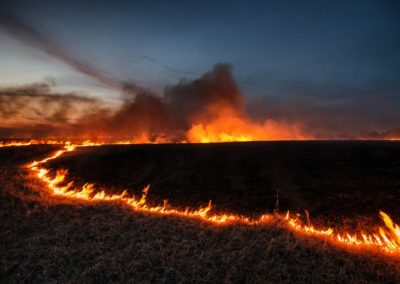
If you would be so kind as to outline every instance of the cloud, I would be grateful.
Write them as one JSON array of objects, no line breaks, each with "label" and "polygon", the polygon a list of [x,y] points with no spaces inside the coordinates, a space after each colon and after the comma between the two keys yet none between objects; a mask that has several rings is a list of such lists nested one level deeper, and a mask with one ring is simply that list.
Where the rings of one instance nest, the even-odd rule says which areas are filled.
[{"label": "cloud", "polygon": [[[203,132],[214,130],[225,132],[237,132],[241,138],[250,127],[257,133],[259,139],[280,137],[260,134],[264,131],[271,131],[290,139],[298,137],[299,130],[302,137],[321,138],[326,139],[384,137],[397,135],[400,125],[400,84],[391,82],[374,83],[367,87],[353,87],[338,83],[318,83],[310,81],[286,81],[278,82],[275,95],[255,98],[246,101],[233,77],[232,67],[228,64],[217,64],[208,72],[194,80],[182,80],[175,85],[167,87],[162,95],[156,94],[132,81],[124,81],[109,77],[92,66],[75,58],[66,48],[60,46],[57,42],[24,23],[12,17],[0,16],[0,24],[14,37],[21,41],[45,52],[81,73],[91,77],[103,84],[121,91],[122,103],[119,109],[111,109],[102,102],[78,93],[61,94],[54,91],[52,81],[0,89],[0,116],[2,120],[0,135],[5,136],[43,137],[48,136],[129,138],[134,137],[168,137],[169,141],[186,140],[194,125]],[[169,70],[177,73],[181,71]]]}]

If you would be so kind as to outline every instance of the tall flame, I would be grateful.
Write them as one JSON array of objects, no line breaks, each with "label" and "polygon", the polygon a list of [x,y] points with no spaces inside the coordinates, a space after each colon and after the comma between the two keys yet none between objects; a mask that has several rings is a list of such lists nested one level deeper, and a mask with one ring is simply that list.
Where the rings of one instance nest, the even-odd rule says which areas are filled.
[{"label": "tall flame", "polygon": [[289,140],[302,140],[312,138],[303,134],[299,125],[285,123],[275,120],[271,120],[257,121],[248,117],[243,110],[222,104],[215,104],[207,107],[207,110],[200,116],[195,118],[191,126],[186,135],[189,142],[201,143],[220,142],[233,142],[256,141]]},{"label": "tall flame", "polygon": [[295,125],[289,125],[272,120],[268,120],[259,123],[250,120],[231,109],[225,109],[219,108],[217,116],[212,120],[208,122],[202,122],[194,123],[188,132],[187,137],[190,142],[200,143],[221,142],[235,142],[258,141],[287,140],[302,140],[310,138],[302,134],[299,127]]}]

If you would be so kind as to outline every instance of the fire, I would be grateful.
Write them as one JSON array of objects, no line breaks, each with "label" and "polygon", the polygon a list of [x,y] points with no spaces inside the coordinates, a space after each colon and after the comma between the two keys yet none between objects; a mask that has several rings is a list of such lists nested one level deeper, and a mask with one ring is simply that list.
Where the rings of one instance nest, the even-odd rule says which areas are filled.
[{"label": "fire", "polygon": [[67,146],[69,145],[75,147],[79,146],[80,147],[98,146],[109,145],[121,145],[144,144],[151,144],[168,143],[168,141],[162,138],[158,138],[153,141],[147,137],[148,136],[144,134],[139,137],[134,139],[124,140],[113,140],[107,139],[95,141],[89,140],[79,140],[84,142],[78,142],[74,144],[70,141],[56,140],[35,140],[37,139],[22,141],[0,141],[0,147],[16,147],[20,146],[41,145],[58,145]]},{"label": "fire", "polygon": [[253,121],[234,110],[227,108],[218,108],[215,112],[216,116],[210,121],[194,123],[187,134],[188,141],[195,143],[228,142],[268,141],[279,140],[303,140],[311,138],[301,134],[299,126],[295,125],[291,125],[273,120],[268,120],[259,123]]},{"label": "fire", "polygon": [[0,141],[0,148],[3,147],[23,146],[38,145],[42,144],[53,145],[64,145],[67,143],[60,140],[40,140],[32,139],[34,140],[20,141],[16,141],[18,140],[5,142],[4,141]]},{"label": "fire", "polygon": [[[52,178],[48,170],[39,166],[50,160],[55,159],[65,153],[76,150],[71,146],[58,151],[52,155],[40,161],[36,161],[27,166],[36,176],[46,184],[53,194],[65,197],[88,201],[120,201],[136,211],[151,213],[155,214],[170,215],[192,218],[196,218],[215,223],[237,222],[251,224],[256,223],[248,218],[242,216],[231,214],[208,214],[212,207],[211,202],[205,207],[200,208],[197,210],[181,210],[170,207],[166,200],[162,206],[149,206],[146,202],[147,194],[150,186],[144,187],[142,196],[138,198],[131,196],[125,191],[120,194],[108,194],[104,191],[97,192],[94,184],[88,183],[84,184],[81,188],[74,187],[73,181],[63,185],[67,174],[67,170],[61,170],[57,171],[56,176]],[[268,220],[269,216],[265,215],[260,218],[259,222]]]},{"label": "fire", "polygon": [[[88,143],[77,145],[67,143],[63,149],[57,151],[48,157],[40,161],[36,161],[26,166],[30,171],[45,184],[52,194],[68,198],[90,202],[103,201],[117,201],[129,207],[134,211],[160,215],[170,215],[185,218],[197,219],[214,224],[228,224],[261,225],[274,222],[282,223],[290,230],[294,232],[323,239],[335,244],[344,245],[349,248],[358,247],[356,248],[377,249],[383,252],[400,255],[400,226],[392,221],[390,216],[381,211],[380,216],[385,226],[379,227],[376,233],[366,233],[362,231],[356,234],[331,228],[319,228],[311,224],[307,213],[307,223],[302,222],[299,214],[292,215],[288,212],[284,215],[276,213],[274,214],[264,214],[255,219],[240,215],[228,213],[224,214],[219,214],[213,213],[211,200],[207,205],[196,210],[192,209],[187,209],[183,210],[170,206],[166,200],[163,205],[157,206],[152,206],[147,203],[147,196],[150,185],[145,187],[141,197],[137,197],[130,195],[125,191],[120,194],[109,194],[103,190],[98,191],[93,183],[87,183],[80,187],[74,185],[73,181],[66,183],[67,170],[58,170],[55,176],[52,176],[49,170],[43,167],[46,162],[57,158],[68,152],[72,152],[78,147],[86,147]],[[91,145],[89,146],[98,146],[97,144]]]},{"label": "fire", "polygon": [[380,211],[380,216],[386,227],[379,227],[376,233],[370,234],[363,232],[357,234],[353,234],[348,232],[338,232],[331,228],[323,229],[317,228],[310,224],[303,224],[300,220],[298,216],[291,216],[288,212],[284,217],[290,229],[302,233],[318,236],[324,236],[335,242],[351,246],[362,247],[362,246],[375,247],[380,249],[383,251],[391,253],[400,253],[400,227],[392,221],[391,217],[384,212]]}]

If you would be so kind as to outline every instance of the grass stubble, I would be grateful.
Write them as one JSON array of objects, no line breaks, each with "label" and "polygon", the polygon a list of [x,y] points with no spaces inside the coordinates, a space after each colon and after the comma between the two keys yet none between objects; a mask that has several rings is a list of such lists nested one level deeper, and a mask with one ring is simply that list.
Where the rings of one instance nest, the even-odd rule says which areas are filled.
[{"label": "grass stubble", "polygon": [[262,226],[223,225],[217,226],[197,220],[190,220],[169,216],[157,216],[134,212],[129,208],[113,203],[89,203],[74,201],[50,195],[38,181],[19,168],[21,164],[52,150],[51,147],[30,147],[20,152],[1,153],[0,186],[0,283],[39,283],[52,282],[89,283],[130,282],[204,283],[208,282],[217,283],[247,282],[254,283],[400,283],[400,259],[372,251],[358,251],[343,248],[322,240],[292,233],[277,222]]}]

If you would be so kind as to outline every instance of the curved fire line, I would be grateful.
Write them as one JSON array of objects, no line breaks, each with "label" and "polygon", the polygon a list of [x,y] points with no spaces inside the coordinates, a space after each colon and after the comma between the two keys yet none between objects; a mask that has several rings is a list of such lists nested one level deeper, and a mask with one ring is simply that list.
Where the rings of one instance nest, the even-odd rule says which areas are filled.
[{"label": "curved fire line", "polygon": [[[266,213],[255,219],[240,215],[232,214],[228,213],[224,214],[216,214],[211,212],[212,206],[210,201],[208,205],[195,210],[191,209],[182,210],[178,208],[171,207],[166,200],[162,206],[150,206],[146,201],[148,190],[150,186],[145,187],[140,198],[130,195],[125,191],[120,194],[107,194],[104,190],[99,192],[95,190],[95,185],[91,183],[87,183],[80,187],[74,185],[72,181],[64,185],[68,174],[67,170],[58,170],[55,176],[51,175],[49,170],[43,166],[50,160],[53,160],[68,152],[75,151],[77,147],[101,146],[107,143],[96,143],[88,141],[81,144],[75,144],[50,141],[48,144],[54,144],[63,145],[63,148],[43,159],[24,166],[36,177],[45,184],[52,194],[73,199],[91,202],[102,201],[119,201],[126,205],[134,211],[158,215],[169,215],[183,218],[196,219],[217,225],[230,224],[255,225],[263,225],[276,221],[280,221],[290,230],[296,233],[314,237],[329,241],[334,244],[341,245],[348,248],[371,249],[375,249],[383,253],[389,253],[396,256],[400,255],[400,226],[392,221],[391,217],[382,211],[380,211],[380,217],[386,226],[378,227],[376,233],[366,233],[362,231],[358,233],[342,232],[336,229],[330,228],[322,228],[316,227],[309,222],[305,225],[300,218],[300,214],[290,214],[288,211],[285,215],[274,213],[275,214]],[[23,146],[37,143],[23,143],[19,145],[11,142],[9,146]],[[114,144],[129,144],[125,141],[111,143]]]}]

